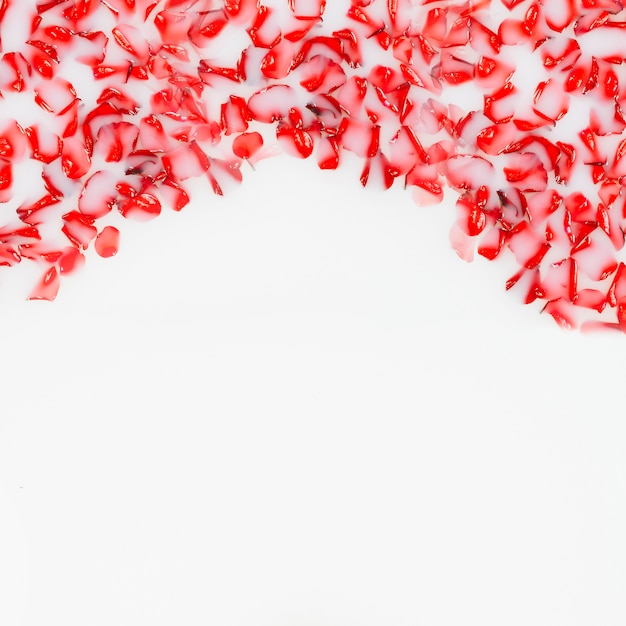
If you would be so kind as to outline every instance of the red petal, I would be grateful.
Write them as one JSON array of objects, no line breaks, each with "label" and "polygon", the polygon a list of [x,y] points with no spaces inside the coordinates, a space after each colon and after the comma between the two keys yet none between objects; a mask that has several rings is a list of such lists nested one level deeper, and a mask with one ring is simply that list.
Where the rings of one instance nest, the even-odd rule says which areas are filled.
[{"label": "red petal", "polygon": [[95,242],[94,247],[99,256],[104,258],[108,258],[116,255],[119,249],[119,240],[120,234],[117,228],[110,226],[105,226],[97,236]]}]

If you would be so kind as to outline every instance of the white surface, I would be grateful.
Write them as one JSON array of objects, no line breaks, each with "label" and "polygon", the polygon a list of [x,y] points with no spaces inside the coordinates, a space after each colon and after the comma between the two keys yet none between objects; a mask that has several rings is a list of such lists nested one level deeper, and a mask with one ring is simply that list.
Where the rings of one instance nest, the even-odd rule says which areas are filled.
[{"label": "white surface", "polygon": [[79,277],[65,281],[56,303],[11,303],[9,273],[4,274],[0,441],[0,623],[6,626],[166,625],[289,626],[623,625],[626,615],[622,592],[626,584],[626,427],[622,396],[626,349],[623,337],[569,335],[502,290],[506,271],[496,264],[463,264],[448,247],[447,232],[451,219],[444,208],[418,208],[404,192],[381,194],[365,191],[338,173],[317,174],[311,164],[279,159],[265,163],[224,201],[211,197],[178,215],[169,213],[149,224],[127,224],[119,257],[106,261],[91,259]]}]

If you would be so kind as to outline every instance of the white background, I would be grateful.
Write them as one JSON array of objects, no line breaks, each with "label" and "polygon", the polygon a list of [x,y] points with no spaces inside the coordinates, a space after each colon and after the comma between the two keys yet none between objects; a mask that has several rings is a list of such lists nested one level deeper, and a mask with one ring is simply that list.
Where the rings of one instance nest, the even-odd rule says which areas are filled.
[{"label": "white background", "polygon": [[167,625],[272,626],[542,626],[623,625],[626,618],[626,417],[624,410],[626,344],[621,336],[570,334],[502,288],[509,269],[498,263],[463,264],[450,249],[447,234],[454,212],[448,207],[420,208],[400,189],[385,194],[361,189],[356,176],[316,172],[314,164],[279,158],[262,163],[224,200],[207,194],[180,214],[166,213],[152,223],[124,225],[121,253],[108,261],[92,258],[79,276],[65,280],[56,303],[22,302],[24,279],[12,270],[2,273],[0,383],[0,623],[4,626],[163,626]]}]

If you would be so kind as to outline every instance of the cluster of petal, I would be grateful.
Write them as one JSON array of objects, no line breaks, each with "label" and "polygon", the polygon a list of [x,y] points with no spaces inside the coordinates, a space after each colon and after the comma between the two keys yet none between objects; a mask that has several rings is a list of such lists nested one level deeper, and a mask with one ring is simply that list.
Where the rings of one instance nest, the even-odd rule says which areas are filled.
[{"label": "cluster of petal", "polygon": [[[166,207],[180,212],[189,201],[185,180],[205,176],[216,195],[242,179],[242,163],[254,164],[278,151],[315,160],[320,169],[337,169],[348,151],[362,160],[361,184],[408,187],[421,205],[441,203],[446,187],[457,191],[456,218],[451,230],[452,245],[462,258],[512,256],[519,268],[506,284],[566,327],[626,329],[626,264],[620,260],[626,226],[626,113],[626,61],[622,44],[626,13],[620,0],[334,0],[343,7],[340,18],[327,19],[331,8],[320,0],[139,0],[32,0],[23,43],[8,35],[18,11],[24,21],[26,0],[0,0],[0,96],[8,101],[17,94],[27,96],[40,111],[36,121],[13,118],[0,121],[0,202],[6,207],[0,233],[0,265],[12,266],[26,259],[42,264],[42,277],[30,297],[54,300],[62,277],[81,267],[90,245],[104,258],[117,254],[120,233],[109,217],[114,214],[133,219],[153,219]],[[40,176],[26,198],[14,197],[14,170],[27,160],[39,164]]]}]

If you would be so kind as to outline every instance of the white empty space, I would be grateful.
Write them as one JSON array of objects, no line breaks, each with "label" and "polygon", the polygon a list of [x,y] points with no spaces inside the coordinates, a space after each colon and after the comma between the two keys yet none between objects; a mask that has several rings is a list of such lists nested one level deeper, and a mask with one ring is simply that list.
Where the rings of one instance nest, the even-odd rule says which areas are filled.
[{"label": "white empty space", "polygon": [[264,162],[223,200],[206,193],[180,215],[167,212],[153,223],[124,225],[121,253],[109,261],[90,258],[80,276],[65,280],[56,303],[22,302],[13,270],[1,273],[0,444],[0,623],[6,626],[171,626],[459,626],[618,626],[626,620],[626,420],[623,393],[626,365],[626,342],[619,335],[583,336],[561,332],[552,321],[503,291],[508,269],[497,263],[463,264],[450,249],[446,234],[454,216],[451,207],[420,208],[400,189],[385,194],[359,188],[357,173],[318,173],[314,165],[281,158]]}]

